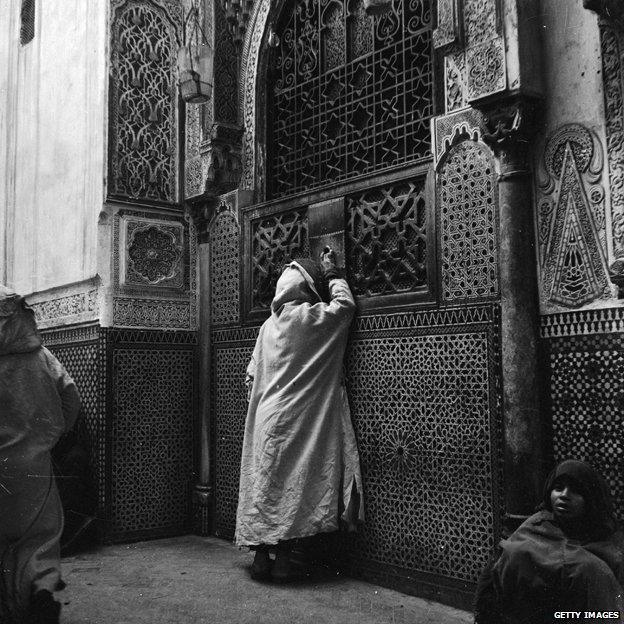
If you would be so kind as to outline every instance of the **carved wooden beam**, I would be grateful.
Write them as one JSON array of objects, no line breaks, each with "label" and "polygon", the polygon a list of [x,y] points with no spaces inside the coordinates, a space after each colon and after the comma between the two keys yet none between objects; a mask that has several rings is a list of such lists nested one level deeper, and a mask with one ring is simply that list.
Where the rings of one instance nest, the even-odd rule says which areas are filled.
[{"label": "carved wooden beam", "polygon": [[530,142],[538,128],[539,114],[541,99],[525,97],[515,97],[482,110],[484,117],[485,131],[483,135],[483,139],[501,159],[501,177],[508,176],[518,173],[526,174],[529,170],[527,161]]}]

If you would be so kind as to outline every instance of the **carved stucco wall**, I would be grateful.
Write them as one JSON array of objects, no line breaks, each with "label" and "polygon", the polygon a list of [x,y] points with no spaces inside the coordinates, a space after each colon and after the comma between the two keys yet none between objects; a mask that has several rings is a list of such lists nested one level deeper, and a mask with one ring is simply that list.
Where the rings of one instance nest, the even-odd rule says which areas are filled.
[{"label": "carved stucco wall", "polygon": [[[546,313],[586,307],[606,307],[618,304],[607,275],[608,265],[614,260],[613,211],[612,185],[609,180],[611,146],[607,146],[606,136],[605,97],[600,36],[596,16],[583,8],[581,3],[572,3],[567,7],[565,25],[561,21],[560,6],[556,1],[544,2],[541,17],[546,35],[543,39],[546,94],[540,138],[536,143],[534,152],[535,194],[534,198],[540,272],[540,296],[542,313]],[[615,96],[611,88],[606,94],[608,102]]]},{"label": "carved stucco wall", "polygon": [[501,0],[464,0],[463,6],[456,0],[439,0],[438,5],[438,26],[434,34],[434,44],[443,54],[444,74],[444,110],[448,113],[466,107],[470,101],[502,92],[507,86],[507,74],[505,49],[501,11]]},{"label": "carved stucco wall", "polygon": [[[110,267],[102,267],[110,286],[109,311],[106,322],[115,326],[195,330],[197,322],[196,232],[193,223],[183,215],[179,201],[180,151],[179,138],[182,133],[179,126],[176,51],[181,40],[185,3],[174,0],[114,0],[110,16],[111,57],[110,64],[109,168],[108,202],[101,223],[102,237],[107,239]],[[187,143],[190,161],[199,153],[201,141],[201,108],[186,111],[189,128]]]},{"label": "carved stucco wall", "polygon": [[561,19],[561,4],[556,0],[542,2],[543,48],[546,95],[540,140],[535,142],[534,159],[535,185],[534,204],[540,278],[541,331],[544,350],[548,358],[553,460],[574,457],[590,461],[605,475],[615,499],[615,513],[621,519],[624,513],[624,464],[622,402],[623,323],[621,303],[608,277],[608,266],[624,252],[618,224],[622,219],[621,183],[624,160],[622,153],[622,33],[599,21],[595,14],[583,8],[582,2],[566,3],[565,21]]}]

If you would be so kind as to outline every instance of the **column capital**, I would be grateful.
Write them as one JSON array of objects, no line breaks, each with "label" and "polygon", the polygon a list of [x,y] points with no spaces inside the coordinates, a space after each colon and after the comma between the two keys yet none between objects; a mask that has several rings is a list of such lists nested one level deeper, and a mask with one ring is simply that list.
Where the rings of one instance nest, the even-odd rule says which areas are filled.
[{"label": "column capital", "polygon": [[531,141],[539,127],[538,123],[541,100],[537,98],[524,96],[518,96],[494,103],[481,109],[484,116],[485,130],[483,134],[483,139],[492,149],[499,158],[501,165],[501,178],[511,177],[529,174],[529,150]]},{"label": "column capital", "polygon": [[509,99],[505,99],[481,108],[483,114],[486,130],[483,136],[485,142],[489,144],[495,151],[511,143],[529,141],[538,129],[537,120],[541,103],[541,99],[524,96],[519,96]]},{"label": "column capital", "polygon": [[620,0],[583,0],[583,7],[596,13],[600,17],[618,28],[624,30],[624,3]]},{"label": "column capital", "polygon": [[208,242],[209,234],[208,229],[216,209],[218,201],[218,195],[207,190],[205,193],[186,203],[186,209],[187,213],[193,221],[197,229],[199,244]]}]

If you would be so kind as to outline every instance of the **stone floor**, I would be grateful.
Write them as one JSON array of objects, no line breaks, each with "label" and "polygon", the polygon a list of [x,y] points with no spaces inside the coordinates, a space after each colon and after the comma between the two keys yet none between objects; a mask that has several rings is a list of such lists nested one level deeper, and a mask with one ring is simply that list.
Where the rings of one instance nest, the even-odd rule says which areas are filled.
[{"label": "stone floor", "polygon": [[63,559],[63,571],[67,589],[57,595],[64,605],[61,620],[63,624],[292,624],[316,623],[323,624],[464,624],[473,621],[469,613],[332,573],[320,572],[305,581],[283,586],[251,581],[247,569],[253,557],[248,553],[218,538],[185,537],[104,547],[96,551]]}]

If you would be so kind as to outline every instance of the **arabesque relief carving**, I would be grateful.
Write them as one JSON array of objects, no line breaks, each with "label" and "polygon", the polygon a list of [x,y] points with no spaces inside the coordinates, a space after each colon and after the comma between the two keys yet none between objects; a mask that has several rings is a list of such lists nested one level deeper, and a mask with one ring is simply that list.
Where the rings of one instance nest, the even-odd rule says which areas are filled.
[{"label": "arabesque relief carving", "polygon": [[537,198],[537,216],[542,299],[546,305],[558,305],[572,308],[579,307],[601,297],[609,296],[610,292],[605,265],[606,248],[605,227],[605,194],[601,182],[603,166],[602,147],[590,130],[579,124],[567,124],[558,128],[547,139],[542,163],[545,176],[538,181]]}]

